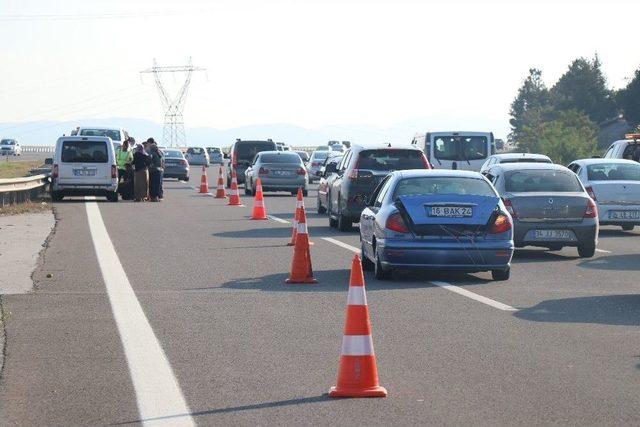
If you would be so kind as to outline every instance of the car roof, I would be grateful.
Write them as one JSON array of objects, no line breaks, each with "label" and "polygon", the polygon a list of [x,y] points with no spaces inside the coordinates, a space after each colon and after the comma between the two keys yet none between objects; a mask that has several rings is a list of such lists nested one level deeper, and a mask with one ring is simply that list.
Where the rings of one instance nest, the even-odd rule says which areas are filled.
[{"label": "car roof", "polygon": [[58,141],[90,141],[88,140],[95,141],[112,142],[111,138],[103,136],[64,136],[58,138]]},{"label": "car roof", "polygon": [[517,163],[503,163],[495,165],[490,168],[492,170],[496,169],[500,169],[506,172],[514,170],[548,170],[569,171],[566,167],[558,164],[550,163],[537,163],[519,162]]},{"label": "car roof", "polygon": [[585,159],[581,159],[577,160],[571,163],[577,163],[583,165],[587,165],[607,163],[635,164],[638,164],[638,162],[631,160],[626,159],[608,158],[589,158]]},{"label": "car roof", "polygon": [[495,154],[491,156],[492,158],[505,159],[523,158],[540,159],[548,159],[549,157],[545,155],[536,153],[502,153],[500,154]]},{"label": "car roof", "polygon": [[297,153],[294,151],[279,151],[273,150],[271,151],[263,151],[256,153],[257,155],[270,154],[274,154],[278,155],[289,156],[293,155],[297,156]]},{"label": "car roof", "polygon": [[119,131],[123,129],[120,127],[97,126],[81,126],[80,128],[79,126],[79,130],[83,130],[87,129],[92,130],[110,130]]},{"label": "car roof", "polygon": [[414,169],[410,170],[393,171],[391,175],[401,178],[430,177],[458,177],[478,179],[484,180],[484,177],[478,172],[462,170],[438,169]]},{"label": "car roof", "polygon": [[379,144],[366,145],[352,144],[350,148],[353,151],[378,150],[384,149],[395,150],[401,149],[406,150],[423,151],[414,145],[402,143],[404,144],[381,143],[377,143]]}]

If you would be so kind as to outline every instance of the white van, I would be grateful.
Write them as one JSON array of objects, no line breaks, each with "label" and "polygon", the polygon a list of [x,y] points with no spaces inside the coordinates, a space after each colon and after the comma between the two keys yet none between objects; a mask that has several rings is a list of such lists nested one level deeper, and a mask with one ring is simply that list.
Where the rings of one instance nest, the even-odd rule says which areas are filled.
[{"label": "white van", "polygon": [[625,140],[619,140],[612,143],[609,147],[605,153],[604,158],[615,159],[622,159],[633,160],[634,153],[640,143],[640,134],[627,134]]},{"label": "white van", "polygon": [[118,202],[118,178],[114,145],[110,138],[98,136],[70,136],[58,138],[56,145],[53,159],[51,192],[53,201],[60,201],[65,196],[106,196],[108,200],[114,202]]},{"label": "white van", "polygon": [[432,132],[421,134],[417,134],[410,143],[424,151],[431,165],[435,169],[455,169],[475,171],[479,171],[488,157],[495,153],[495,142],[493,133],[489,132]]},{"label": "white van", "polygon": [[[122,128],[118,127],[78,127],[71,132],[71,136],[80,136],[95,137],[93,136],[107,137],[111,138],[115,148],[119,148],[122,143],[129,138],[128,132]],[[131,146],[130,149],[134,149]]]}]

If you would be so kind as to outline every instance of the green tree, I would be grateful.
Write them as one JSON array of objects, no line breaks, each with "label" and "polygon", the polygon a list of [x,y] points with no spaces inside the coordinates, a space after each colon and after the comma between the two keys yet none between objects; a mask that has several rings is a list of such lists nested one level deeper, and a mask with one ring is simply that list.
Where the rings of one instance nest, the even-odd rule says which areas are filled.
[{"label": "green tree", "polygon": [[551,120],[542,120],[531,126],[525,126],[524,131],[525,135],[535,141],[535,151],[548,155],[554,162],[565,165],[576,159],[589,157],[596,153],[597,147],[597,127],[586,114],[576,110],[556,112],[556,117]]},{"label": "green tree", "polygon": [[640,125],[640,68],[635,71],[635,76],[624,89],[617,92],[617,99],[627,121],[633,126]]},{"label": "green tree", "polygon": [[597,55],[592,59],[580,58],[573,61],[566,72],[551,89],[550,93],[554,108],[561,111],[576,110],[583,112],[588,115],[591,120],[597,124],[613,117],[617,114],[617,107],[613,93],[607,86],[605,78],[601,68],[601,63]]},{"label": "green tree", "polygon": [[516,98],[511,104],[510,115],[511,132],[508,139],[513,142],[518,142],[521,138],[521,134],[524,127],[528,125],[533,125],[532,120],[536,120],[540,115],[540,110],[549,106],[549,92],[542,79],[542,71],[533,67],[519,89]]}]

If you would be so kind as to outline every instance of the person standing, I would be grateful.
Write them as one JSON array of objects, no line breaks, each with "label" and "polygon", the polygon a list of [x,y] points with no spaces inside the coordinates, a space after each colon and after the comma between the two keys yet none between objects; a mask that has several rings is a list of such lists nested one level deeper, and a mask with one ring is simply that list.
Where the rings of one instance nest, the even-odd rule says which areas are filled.
[{"label": "person standing", "polygon": [[150,197],[152,202],[159,202],[162,198],[163,194],[162,188],[162,184],[164,168],[164,155],[157,145],[153,138],[149,138],[147,142],[150,149],[150,154],[152,163],[150,169]]},{"label": "person standing", "polygon": [[140,202],[147,199],[149,186],[148,181],[148,169],[151,164],[151,158],[146,152],[143,146],[138,146],[133,156],[133,164],[135,172],[134,183],[134,202]]},{"label": "person standing", "polygon": [[131,173],[131,167],[133,160],[133,154],[131,149],[130,151],[130,139],[126,139],[118,149],[116,152],[116,161],[118,172],[118,190],[124,200],[129,200],[132,198],[133,188],[133,177]]}]

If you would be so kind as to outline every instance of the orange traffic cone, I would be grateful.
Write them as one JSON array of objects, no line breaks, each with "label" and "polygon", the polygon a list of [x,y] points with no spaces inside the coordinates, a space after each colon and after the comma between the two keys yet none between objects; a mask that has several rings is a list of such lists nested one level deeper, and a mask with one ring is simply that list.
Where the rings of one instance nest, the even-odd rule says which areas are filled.
[{"label": "orange traffic cone", "polygon": [[347,306],[346,319],[339,366],[337,386],[330,389],[329,397],[387,397],[387,390],[379,385],[377,366],[374,353],[369,314],[366,297],[361,261],[359,256],[355,255],[352,264]]},{"label": "orange traffic cone", "polygon": [[205,168],[203,165],[202,169],[201,182],[200,186],[199,193],[207,193],[209,192],[208,187],[208,183],[207,176]]},{"label": "orange traffic cone", "polygon": [[254,200],[254,205],[251,220],[267,220],[266,209],[264,204],[264,200],[262,186],[260,177],[256,182],[256,192]]},{"label": "orange traffic cone", "polygon": [[300,208],[304,205],[303,197],[301,188],[298,189],[296,204],[296,208],[294,216],[293,223],[291,241],[286,246],[295,246],[298,225]]},{"label": "orange traffic cone", "polygon": [[222,168],[221,166],[219,169],[219,174],[218,178],[216,194],[215,198],[225,198],[228,196],[226,196],[224,180]]},{"label": "orange traffic cone", "polygon": [[303,206],[301,207],[299,217],[297,233],[290,276],[285,282],[291,284],[302,283],[317,283],[317,280],[313,276],[310,253],[305,211]]},{"label": "orange traffic cone", "polygon": [[230,193],[229,200],[227,205],[234,206],[243,206],[240,197],[237,181],[237,176],[235,170],[236,169],[232,169],[232,176]]}]

